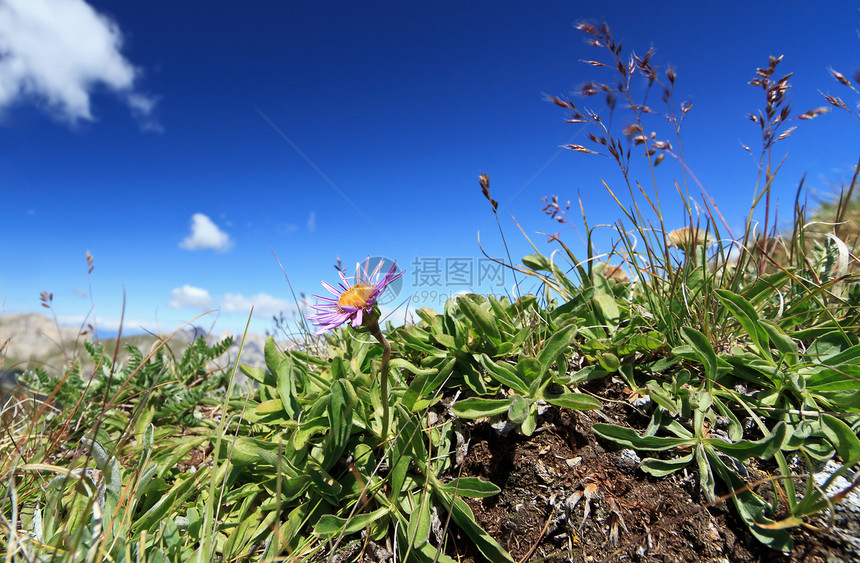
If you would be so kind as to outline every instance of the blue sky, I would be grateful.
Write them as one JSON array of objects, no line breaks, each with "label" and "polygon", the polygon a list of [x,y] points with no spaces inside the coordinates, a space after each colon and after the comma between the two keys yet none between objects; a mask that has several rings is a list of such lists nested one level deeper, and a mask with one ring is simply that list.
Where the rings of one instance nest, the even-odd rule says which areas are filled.
[{"label": "blue sky", "polygon": [[[573,1],[303,2],[0,0],[0,184],[3,195],[0,308],[5,315],[40,310],[39,293],[52,291],[55,310],[64,323],[79,323],[92,312],[104,332],[116,327],[126,293],[126,330],[171,330],[206,310],[218,309],[197,323],[240,332],[254,303],[257,313],[251,330],[265,331],[274,312],[295,310],[275,253],[297,292],[321,293],[320,279],[336,282],[336,257],[348,266],[368,255],[395,258],[406,270],[399,302],[439,307],[444,296],[469,290],[508,292],[514,279],[477,281],[481,255],[476,232],[491,256],[505,255],[493,215],[478,186],[478,174],[487,173],[514,261],[532,251],[510,214],[544,253],[554,249],[539,232],[556,232],[580,254],[585,254],[576,232],[545,217],[540,198],[557,194],[562,201],[581,197],[591,225],[612,223],[622,216],[600,181],[621,189],[621,175],[608,159],[560,149],[561,144],[586,142],[583,127],[565,123],[566,112],[546,101],[545,95],[568,96],[589,80],[615,80],[613,73],[583,64],[582,59],[606,59],[603,51],[587,45],[575,22],[607,22],[627,53],[656,47],[655,64],[677,69],[676,99],[694,102],[682,130],[686,160],[734,228],[740,228],[752,197],[757,163],[740,146],[759,147],[759,130],[744,116],[762,107],[762,92],[746,84],[771,55],[785,54],[780,72],[794,72],[790,96],[795,114],[825,104],[821,91],[858,101],[828,74],[831,67],[850,77],[860,68],[860,11],[854,2],[633,2]],[[849,179],[860,150],[859,124],[844,112],[832,112],[800,126],[776,151],[789,156],[773,189],[788,211],[803,173],[813,195]],[[670,183],[681,171],[667,159],[660,179],[669,226],[681,226],[680,205]],[[605,113],[603,101],[595,97],[576,101]],[[599,251],[609,251],[610,231],[601,230]],[[438,283],[425,277],[435,265],[441,269]],[[93,255],[94,270],[87,276],[86,251]],[[645,169],[634,169],[635,177],[648,181]]]}]

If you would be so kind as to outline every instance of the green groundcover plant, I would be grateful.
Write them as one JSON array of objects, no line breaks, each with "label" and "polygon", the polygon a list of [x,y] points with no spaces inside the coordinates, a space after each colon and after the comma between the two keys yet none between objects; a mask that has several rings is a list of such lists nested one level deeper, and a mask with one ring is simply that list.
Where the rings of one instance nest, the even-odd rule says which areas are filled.
[{"label": "green groundcover plant", "polygon": [[[734,236],[705,191],[697,205],[688,193],[695,179],[683,159],[681,126],[692,105],[674,103],[675,72],[654,67],[653,52],[626,57],[606,26],[579,26],[606,58],[589,65],[613,73],[612,83],[588,82],[580,94],[604,97],[610,112],[627,112],[621,131],[573,98],[551,98],[574,122],[589,125],[589,145],[570,145],[577,153],[606,155],[619,166],[622,190],[605,185],[624,218],[612,225],[612,251],[600,253],[583,211],[587,253],[580,260],[557,233],[550,238],[559,248],[548,255],[539,251],[503,265],[518,273],[517,298],[467,294],[448,301],[441,312],[419,309],[413,322],[397,327],[382,322],[376,300],[402,272],[365,261],[351,278],[341,271],[338,287],[322,282],[332,297],[321,297],[312,316],[320,346],[283,349],[271,337],[265,345],[265,368],[214,365],[233,343],[197,340],[179,355],[163,340],[146,353],[129,344],[122,360],[102,342],[86,343],[87,363],[71,357],[63,368],[33,368],[20,376],[28,391],[3,407],[0,443],[0,544],[7,561],[358,561],[375,546],[385,546],[397,561],[454,562],[464,537],[489,562],[515,560],[478,522],[465,498],[482,499],[501,492],[494,482],[459,474],[466,448],[465,430],[476,419],[489,419],[528,437],[537,430],[544,407],[596,411],[605,403],[588,388],[596,382],[620,379],[649,422],[640,428],[595,423],[592,430],[608,446],[642,451],[641,471],[660,478],[685,469],[695,473],[705,504],[728,498],[753,538],[781,552],[792,548],[791,530],[840,502],[857,483],[835,493],[828,487],[860,462],[860,285],[857,278],[855,177],[834,202],[809,211],[798,196],[790,229],[779,230],[771,214],[771,190],[778,171],[774,151],[791,132],[790,122],[820,116],[824,107],[792,115],[787,98],[790,74],[777,79],[778,56],[756,71],[751,84],[765,94],[765,108],[749,117],[762,133],[761,164],[744,233]],[[672,230],[665,223],[655,167],[674,162],[680,171],[672,186],[683,206],[684,224]],[[570,224],[569,208],[552,195],[543,209],[559,224]],[[820,488],[810,474],[831,458],[841,467]],[[480,187],[496,213],[488,176],[480,176]],[[853,112],[841,98],[827,95],[829,106]],[[834,70],[836,82],[856,94],[855,85]],[[752,465],[771,471],[763,482],[752,477]],[[655,91],[666,108],[648,106]],[[651,184],[636,179],[641,165]]]}]

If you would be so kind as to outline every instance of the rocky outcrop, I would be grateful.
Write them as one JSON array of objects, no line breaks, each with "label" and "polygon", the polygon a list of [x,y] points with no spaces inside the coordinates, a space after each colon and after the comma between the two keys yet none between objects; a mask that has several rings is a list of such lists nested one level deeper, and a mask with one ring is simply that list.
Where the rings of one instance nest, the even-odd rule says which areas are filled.
[{"label": "rocky outcrop", "polygon": [[[82,342],[93,337],[78,327],[58,326],[52,318],[34,313],[0,316],[0,346],[5,345],[6,362],[2,369],[24,368],[33,360],[51,365],[56,360],[63,364],[64,350],[69,357],[83,353]],[[239,358],[239,352],[243,334],[233,335],[229,330],[216,336],[198,328],[192,327],[179,332],[171,338],[172,348],[176,353],[176,343],[180,343],[179,350],[199,337],[205,337],[210,345],[219,342],[228,336],[233,336],[234,340],[228,352],[218,359],[217,363],[222,366],[231,365]],[[239,363],[261,368],[265,367],[264,350],[267,336],[257,333],[248,333],[245,338],[245,342]],[[134,344],[147,353],[159,337],[146,335],[134,337]],[[297,339],[279,339],[279,345],[285,349],[295,349],[304,347],[304,342]]]},{"label": "rocky outcrop", "polygon": [[6,344],[5,353],[7,358],[24,361],[33,358],[43,358],[55,356],[61,354],[64,345],[70,348],[74,347],[75,342],[83,339],[80,328],[58,326],[51,318],[34,313],[17,315],[0,316],[0,346]]}]

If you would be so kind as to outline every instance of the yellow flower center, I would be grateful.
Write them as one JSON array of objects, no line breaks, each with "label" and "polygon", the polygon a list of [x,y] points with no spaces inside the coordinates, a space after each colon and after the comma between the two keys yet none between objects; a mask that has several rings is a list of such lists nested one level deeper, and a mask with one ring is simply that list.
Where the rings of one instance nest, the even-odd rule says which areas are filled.
[{"label": "yellow flower center", "polygon": [[346,291],[342,293],[338,300],[338,307],[341,308],[345,306],[356,308],[364,308],[375,287],[372,285],[361,284],[352,286]]}]

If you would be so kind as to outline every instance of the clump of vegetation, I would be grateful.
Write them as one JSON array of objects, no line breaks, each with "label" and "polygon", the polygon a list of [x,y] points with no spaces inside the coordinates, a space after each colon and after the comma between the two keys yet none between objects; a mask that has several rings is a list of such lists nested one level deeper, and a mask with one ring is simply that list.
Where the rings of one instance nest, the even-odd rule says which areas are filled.
[{"label": "clump of vegetation", "polygon": [[[514,562],[510,543],[480,523],[475,508],[502,491],[491,479],[462,474],[471,432],[483,423],[527,439],[536,435],[549,408],[580,417],[614,402],[637,414],[622,424],[593,423],[590,428],[604,445],[638,451],[644,457],[635,469],[663,479],[689,470],[705,506],[729,499],[749,534],[771,550],[791,550],[794,530],[843,499],[850,489],[830,493],[828,488],[860,463],[860,286],[857,273],[855,176],[834,205],[809,211],[797,202],[791,233],[780,233],[771,214],[774,151],[791,132],[789,123],[822,115],[822,107],[792,116],[787,100],[790,74],[776,79],[780,57],[771,58],[750,82],[764,92],[765,108],[750,117],[762,130],[761,166],[745,232],[735,237],[704,190],[700,207],[688,196],[695,181],[683,159],[681,126],[692,105],[674,102],[675,72],[655,67],[652,52],[626,57],[606,26],[579,26],[607,58],[589,64],[609,69],[618,85],[590,81],[580,94],[604,97],[609,110],[629,112],[629,124],[620,131],[572,98],[551,98],[576,122],[590,125],[589,145],[570,145],[575,152],[607,155],[618,165],[626,194],[605,184],[624,217],[614,225],[613,251],[600,255],[593,246],[594,231],[585,218],[586,255],[580,260],[557,234],[552,238],[560,249],[548,255],[538,251],[506,266],[542,287],[515,299],[470,294],[448,301],[441,312],[420,308],[414,324],[381,327],[373,299],[382,290],[367,266],[320,308],[316,320],[327,332],[323,350],[281,350],[271,337],[265,347],[266,369],[240,367],[254,385],[237,388],[237,367],[213,369],[210,364],[232,344],[197,341],[180,357],[128,347],[125,365],[100,344],[85,344],[94,367],[86,372],[75,360],[57,376],[38,368],[21,376],[43,402],[34,409],[7,411],[0,446],[0,543],[10,561],[407,561],[452,563],[465,554],[474,561]],[[570,561],[578,553],[541,543],[550,527],[574,530],[573,510],[581,506],[583,524],[602,495],[611,500],[612,491],[595,480],[553,505],[535,545],[519,548],[520,562],[536,554]],[[608,502],[608,543],[587,548],[609,557],[622,553],[648,555],[649,543],[627,529],[622,506]],[[681,174],[674,186],[684,203],[685,225],[666,226],[654,167],[675,161]],[[545,211],[560,224],[571,220],[554,195],[545,199]],[[810,475],[827,460],[838,460],[838,468],[821,487]],[[644,186],[632,171],[634,159],[643,158],[652,184]],[[495,214],[488,176],[478,181]],[[607,389],[623,386],[624,400],[608,399]],[[826,97],[831,106],[852,111],[840,98]],[[842,74],[833,72],[838,84],[857,91]],[[666,110],[648,106],[655,90]],[[752,471],[764,468],[771,475],[756,479]]]}]

